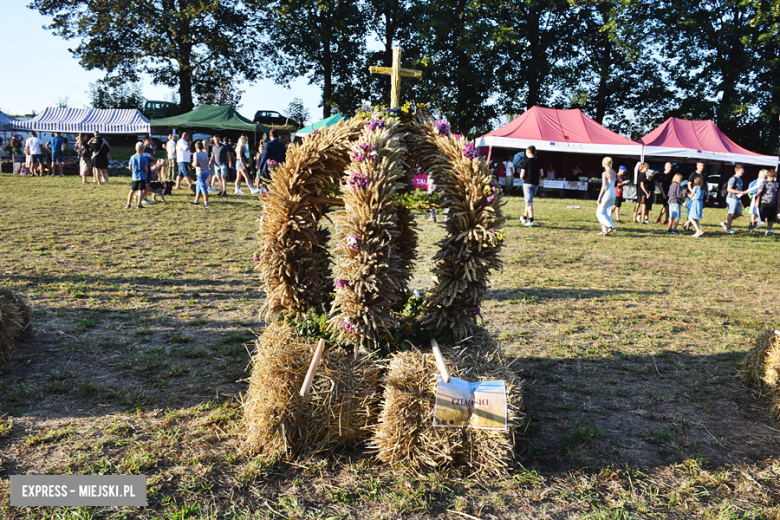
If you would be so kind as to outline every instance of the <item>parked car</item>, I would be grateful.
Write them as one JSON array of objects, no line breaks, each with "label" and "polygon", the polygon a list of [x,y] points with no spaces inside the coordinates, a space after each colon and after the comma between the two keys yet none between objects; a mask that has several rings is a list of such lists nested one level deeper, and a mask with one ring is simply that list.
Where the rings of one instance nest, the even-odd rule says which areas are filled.
[{"label": "parked car", "polygon": [[161,101],[147,100],[144,105],[143,114],[148,118],[158,118],[171,117],[179,114],[182,112],[178,104],[165,101]]},{"label": "parked car", "polygon": [[289,124],[295,124],[295,122],[275,111],[260,110],[256,112],[253,119],[256,124],[285,126]]}]

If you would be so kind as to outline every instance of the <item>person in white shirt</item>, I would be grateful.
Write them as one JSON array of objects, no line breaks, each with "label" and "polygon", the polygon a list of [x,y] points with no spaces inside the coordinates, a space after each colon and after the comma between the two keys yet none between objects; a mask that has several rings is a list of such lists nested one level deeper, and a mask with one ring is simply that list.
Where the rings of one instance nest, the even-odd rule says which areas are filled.
[{"label": "person in white shirt", "polygon": [[189,166],[191,161],[191,154],[190,149],[189,134],[185,132],[182,135],[176,146],[176,159],[178,167],[175,190],[181,190],[181,179],[184,178],[191,191],[192,184],[189,176],[190,174]]},{"label": "person in white shirt", "polygon": [[177,174],[177,161],[176,146],[177,140],[175,134],[168,134],[168,141],[163,145],[166,151],[166,173],[164,181],[175,182]]},{"label": "person in white shirt", "polygon": [[515,168],[513,160],[510,154],[504,164],[505,172],[505,178],[506,182],[505,189],[505,193],[508,195],[514,187],[514,178]]},{"label": "person in white shirt", "polygon": [[546,178],[550,180],[555,180],[555,172],[554,168],[552,164],[550,164],[546,172]]},{"label": "person in white shirt", "polygon": [[43,176],[43,164],[44,160],[43,143],[37,136],[36,132],[32,131],[25,143],[25,147],[26,153],[30,155],[31,159],[31,174],[36,175],[35,170],[37,170],[37,176]]}]

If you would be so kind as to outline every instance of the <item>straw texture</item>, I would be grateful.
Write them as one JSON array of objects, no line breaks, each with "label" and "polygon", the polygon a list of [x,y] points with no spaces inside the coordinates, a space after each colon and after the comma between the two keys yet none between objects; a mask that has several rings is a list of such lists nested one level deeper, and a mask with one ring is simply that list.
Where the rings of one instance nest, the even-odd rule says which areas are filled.
[{"label": "straw texture", "polygon": [[0,288],[0,362],[8,362],[12,348],[14,347],[18,338],[24,334],[32,334],[33,331],[31,321],[31,309],[24,298],[8,289]]},{"label": "straw texture", "polygon": [[753,348],[747,354],[740,367],[740,376],[746,384],[758,390],[759,395],[769,397],[771,413],[776,419],[780,420],[780,333],[771,329],[767,329],[758,334],[755,340]]}]

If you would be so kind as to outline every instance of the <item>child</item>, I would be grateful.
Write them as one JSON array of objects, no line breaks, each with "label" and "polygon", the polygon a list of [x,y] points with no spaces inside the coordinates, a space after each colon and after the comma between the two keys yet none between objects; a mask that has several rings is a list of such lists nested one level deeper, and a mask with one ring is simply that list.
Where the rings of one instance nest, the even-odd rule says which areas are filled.
[{"label": "child", "polygon": [[[620,215],[621,215],[620,210],[623,200],[623,187],[631,182],[624,178],[624,174],[628,171],[626,167],[621,165],[617,174],[615,189],[616,195],[613,210],[615,213],[615,222],[621,222]],[[580,168],[578,164],[576,168]]]},{"label": "child", "polygon": [[702,188],[703,178],[699,175],[697,175],[694,180],[694,186],[692,191],[687,195],[690,199],[690,207],[688,217],[692,224],[695,228],[696,232],[693,236],[697,238],[703,236],[704,233],[699,221],[703,218],[703,206],[706,193]]},{"label": "child", "polygon": [[742,204],[741,200],[743,184],[742,177],[744,170],[742,165],[735,165],[735,173],[729,180],[727,184],[727,195],[726,199],[727,207],[727,220],[720,223],[720,224],[728,234],[733,234],[732,224],[733,220],[742,216]]},{"label": "child", "polygon": [[138,200],[137,205],[137,209],[143,209],[142,202],[143,193],[145,192],[145,183],[149,170],[149,164],[147,158],[143,155],[144,145],[142,142],[137,142],[135,148],[137,153],[131,157],[127,168],[131,171],[131,189],[128,195],[127,203],[125,209],[130,209],[133,196],[137,193]]},{"label": "child", "polygon": [[645,177],[639,184],[638,196],[641,196],[642,203],[641,218],[641,222],[644,224],[649,224],[649,215],[652,209],[653,199],[655,195],[655,191],[654,172],[651,170],[646,170]]},{"label": "child", "polygon": [[778,212],[778,191],[779,185],[776,179],[776,171],[773,169],[768,171],[766,181],[756,194],[756,198],[759,199],[759,214],[761,219],[767,222],[767,227],[766,236],[773,236],[772,227],[777,220]]},{"label": "child", "polygon": [[747,194],[750,196],[751,200],[749,211],[751,217],[751,221],[749,224],[748,231],[752,232],[760,226],[761,222],[759,211],[759,199],[755,195],[763,186],[766,181],[768,170],[763,169],[759,171],[758,178],[750,183],[747,190],[742,193],[742,195]]},{"label": "child", "polygon": [[204,145],[202,141],[197,141],[195,146],[196,148],[196,152],[193,157],[193,163],[195,167],[196,180],[196,193],[194,201],[188,204],[197,205],[199,204],[200,195],[202,194],[204,198],[204,207],[208,207],[208,190],[207,183],[210,172],[208,155],[204,150]]},{"label": "child", "polygon": [[671,185],[669,187],[667,195],[669,218],[669,224],[668,233],[672,234],[679,235],[677,228],[681,214],[681,204],[684,198],[681,184],[682,176],[679,172],[673,176]]}]

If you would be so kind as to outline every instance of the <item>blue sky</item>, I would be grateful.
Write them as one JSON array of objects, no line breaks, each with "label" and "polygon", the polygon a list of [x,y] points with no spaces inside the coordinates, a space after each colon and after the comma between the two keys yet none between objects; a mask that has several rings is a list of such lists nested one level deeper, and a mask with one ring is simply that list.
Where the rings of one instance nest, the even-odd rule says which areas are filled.
[{"label": "blue sky", "polygon": [[[75,40],[65,41],[42,28],[50,20],[25,6],[30,2],[23,0],[6,0],[3,4],[3,27],[0,31],[0,47],[3,51],[2,70],[0,85],[0,110],[8,114],[17,115],[28,114],[32,111],[40,112],[47,107],[56,105],[58,100],[67,98],[69,106],[77,108],[89,107],[88,85],[104,76],[101,71],[85,71],[67,49],[78,45]],[[244,91],[239,112],[251,119],[256,110],[274,110],[282,112],[295,97],[300,98],[310,113],[310,122],[321,119],[322,109],[318,108],[321,92],[319,88],[308,84],[306,79],[302,78],[293,82],[290,89],[276,85],[271,81],[263,81],[252,84],[244,83],[239,87]],[[147,77],[143,87],[144,96],[148,99],[165,100],[172,89],[152,85]]]}]

